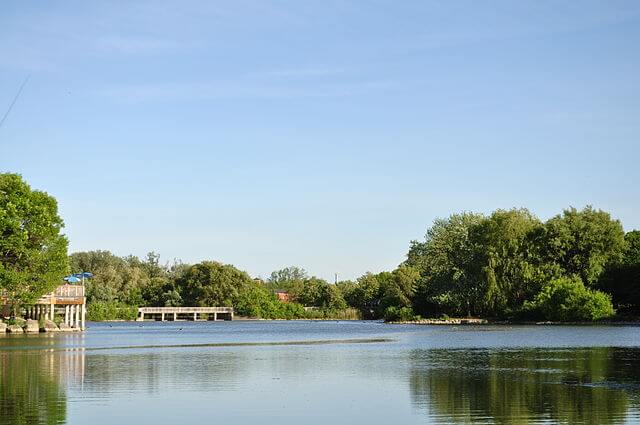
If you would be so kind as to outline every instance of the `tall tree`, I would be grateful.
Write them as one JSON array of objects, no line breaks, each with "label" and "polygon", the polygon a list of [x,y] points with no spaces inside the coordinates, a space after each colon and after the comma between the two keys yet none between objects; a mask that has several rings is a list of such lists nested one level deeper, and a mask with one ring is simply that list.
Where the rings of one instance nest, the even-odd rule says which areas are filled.
[{"label": "tall tree", "polygon": [[481,267],[485,289],[485,314],[500,315],[509,310],[517,309],[525,300],[530,299],[540,290],[542,283],[558,275],[557,269],[541,266],[536,241],[542,229],[542,223],[526,209],[512,209],[510,210],[497,210],[484,220],[473,227],[471,236],[478,265]]},{"label": "tall tree", "polygon": [[68,269],[67,248],[68,243],[66,237],[61,233],[64,225],[58,213],[57,200],[43,191],[33,190],[18,174],[0,174],[0,289],[6,292],[15,309],[18,305],[32,303],[45,293],[49,292],[59,285]]},{"label": "tall tree", "polygon": [[545,262],[559,265],[567,276],[578,275],[586,285],[595,285],[608,264],[618,264],[622,259],[626,244],[624,231],[620,222],[611,218],[609,213],[588,206],[581,211],[571,208],[564,210],[563,214],[546,221],[544,236],[541,242]]},{"label": "tall tree", "polygon": [[424,242],[412,242],[405,265],[415,267],[421,275],[416,290],[416,308],[422,315],[432,315],[434,307],[442,311],[457,314],[477,314],[483,311],[485,287],[477,261],[475,248],[471,239],[471,229],[485,219],[483,215],[466,212],[459,214],[455,214],[446,219],[437,219],[426,234]]},{"label": "tall tree", "polygon": [[178,280],[178,285],[185,305],[198,306],[232,306],[234,302],[241,292],[252,285],[253,281],[247,273],[239,270],[233,266],[212,261],[204,261],[190,267],[186,273]]},{"label": "tall tree", "polygon": [[303,296],[304,286],[309,277],[306,271],[302,268],[295,266],[291,266],[272,272],[267,281],[267,287],[272,291],[285,291],[289,293],[292,299],[296,299]]},{"label": "tall tree", "polygon": [[640,230],[629,231],[625,236],[626,246],[622,261],[609,265],[598,283],[598,288],[603,290],[611,295],[615,307],[622,313],[637,315],[640,314]]}]

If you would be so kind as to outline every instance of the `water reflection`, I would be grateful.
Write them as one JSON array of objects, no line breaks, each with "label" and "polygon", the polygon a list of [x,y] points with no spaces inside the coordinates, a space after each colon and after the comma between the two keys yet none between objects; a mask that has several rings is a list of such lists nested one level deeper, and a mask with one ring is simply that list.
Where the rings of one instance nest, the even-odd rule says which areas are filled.
[{"label": "water reflection", "polygon": [[145,393],[149,394],[176,390],[203,391],[232,390],[245,362],[238,353],[186,352],[175,351],[162,352],[157,351],[133,354],[93,354],[88,356],[84,386],[85,391],[97,394],[132,393]]},{"label": "water reflection", "polygon": [[[404,424],[445,423],[584,423],[589,424],[640,423],[640,348],[518,348],[529,335],[530,330],[480,331],[421,327],[378,328],[375,324],[357,333],[338,324],[295,323],[285,325],[259,323],[254,330],[249,324],[194,326],[178,333],[176,329],[138,329],[136,325],[122,326],[122,330],[103,329],[83,334],[0,337],[0,424],[78,424],[107,425],[136,422],[160,424],[193,423],[209,418],[236,424],[251,424],[277,417],[278,424],[399,423]],[[386,335],[391,341],[367,343],[263,345],[269,341],[377,337]],[[549,338],[531,339],[531,344],[563,345],[571,332],[565,328],[546,328]],[[601,329],[576,329],[589,341],[601,336]],[[258,345],[228,345],[233,330],[242,341],[255,341]],[[611,328],[606,331],[617,334],[618,341],[626,341],[629,329]],[[482,337],[487,349],[465,348],[464,344],[478,346]],[[497,343],[489,345],[491,334]]]},{"label": "water reflection", "polygon": [[45,350],[22,352],[0,351],[0,424],[24,425],[41,424],[62,424],[66,422],[67,402],[67,396],[66,391],[69,386],[82,386],[84,373],[85,357],[84,353],[80,351],[70,353]]},{"label": "water reflection", "polygon": [[589,349],[571,349],[475,350],[413,350],[411,354],[410,385],[413,403],[428,414],[434,423],[467,423],[486,420],[497,423],[527,423],[544,420],[565,423],[608,424],[619,423],[625,419],[638,419],[638,400],[640,376],[640,357],[637,349],[614,348],[593,348]]}]

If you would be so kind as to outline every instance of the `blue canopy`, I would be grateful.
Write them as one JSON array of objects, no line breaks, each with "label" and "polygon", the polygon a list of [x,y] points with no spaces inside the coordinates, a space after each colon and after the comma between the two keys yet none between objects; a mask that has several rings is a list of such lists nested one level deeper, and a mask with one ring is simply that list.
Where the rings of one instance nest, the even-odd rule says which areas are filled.
[{"label": "blue canopy", "polygon": [[74,276],[81,279],[84,278],[89,278],[93,277],[93,274],[89,272],[84,272],[80,273],[76,273],[71,276]]},{"label": "blue canopy", "polygon": [[77,283],[81,281],[82,280],[73,275],[71,275],[64,278],[62,279],[70,283]]}]

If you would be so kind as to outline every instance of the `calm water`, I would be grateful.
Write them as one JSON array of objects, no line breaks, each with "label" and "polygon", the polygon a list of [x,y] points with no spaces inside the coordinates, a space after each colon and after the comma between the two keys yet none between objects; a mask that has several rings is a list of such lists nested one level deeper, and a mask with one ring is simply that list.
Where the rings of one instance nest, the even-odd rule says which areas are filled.
[{"label": "calm water", "polygon": [[640,423],[640,327],[459,327],[390,325],[374,322],[238,322],[197,323],[93,324],[83,335],[0,336],[0,424],[194,424],[198,423],[269,424],[438,424],[461,423]]}]

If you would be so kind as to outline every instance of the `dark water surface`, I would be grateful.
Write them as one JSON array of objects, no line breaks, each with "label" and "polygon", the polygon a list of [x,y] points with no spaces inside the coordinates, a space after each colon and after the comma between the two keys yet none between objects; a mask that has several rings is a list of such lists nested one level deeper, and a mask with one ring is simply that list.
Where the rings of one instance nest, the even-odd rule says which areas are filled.
[{"label": "dark water surface", "polygon": [[367,424],[538,423],[597,424],[640,423],[640,327],[444,326],[388,325],[376,322],[239,322],[189,322],[92,324],[85,334],[21,336],[0,336],[0,424],[218,424]]}]

